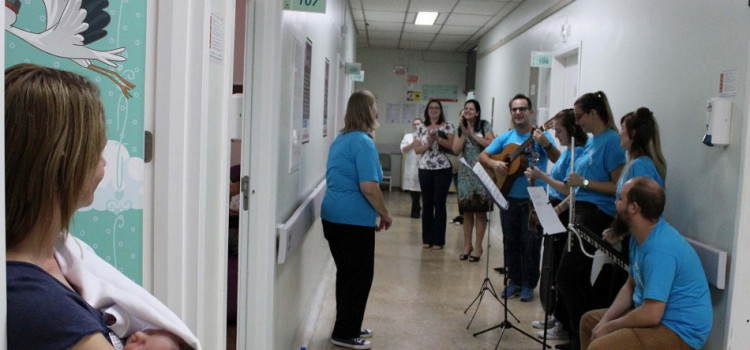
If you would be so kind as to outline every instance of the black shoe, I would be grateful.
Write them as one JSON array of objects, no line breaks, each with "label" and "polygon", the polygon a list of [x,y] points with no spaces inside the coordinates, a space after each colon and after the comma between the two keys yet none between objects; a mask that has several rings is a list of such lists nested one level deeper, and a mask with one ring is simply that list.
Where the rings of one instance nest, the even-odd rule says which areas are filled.
[{"label": "black shoe", "polygon": [[506,271],[505,267],[497,267],[493,269],[500,274],[505,274],[506,272]]},{"label": "black shoe", "polygon": [[555,349],[568,350],[572,349],[571,348],[571,343],[563,343],[555,345]]},{"label": "black shoe", "polygon": [[420,218],[420,213],[418,212],[412,212],[411,214],[411,218],[416,218],[416,219]]}]

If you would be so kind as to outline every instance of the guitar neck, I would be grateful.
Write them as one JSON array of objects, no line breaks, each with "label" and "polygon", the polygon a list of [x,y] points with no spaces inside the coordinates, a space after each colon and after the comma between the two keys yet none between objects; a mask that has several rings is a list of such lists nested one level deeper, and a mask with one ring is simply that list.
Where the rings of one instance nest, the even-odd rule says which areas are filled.
[{"label": "guitar neck", "polygon": [[581,238],[595,247],[613,260],[616,265],[628,272],[629,267],[624,256],[620,251],[616,250],[613,246],[581,224],[575,224],[568,227]]}]

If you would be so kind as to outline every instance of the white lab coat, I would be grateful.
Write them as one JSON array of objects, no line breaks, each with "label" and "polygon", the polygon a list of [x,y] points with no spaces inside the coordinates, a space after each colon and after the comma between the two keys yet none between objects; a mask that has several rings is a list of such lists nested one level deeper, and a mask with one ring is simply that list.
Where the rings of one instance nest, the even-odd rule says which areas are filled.
[{"label": "white lab coat", "polygon": [[421,192],[418,176],[418,165],[419,155],[416,154],[413,148],[406,152],[404,152],[404,148],[412,143],[416,136],[416,133],[406,133],[403,138],[400,145],[400,148],[405,159],[404,164],[402,183],[402,189],[404,190]]}]

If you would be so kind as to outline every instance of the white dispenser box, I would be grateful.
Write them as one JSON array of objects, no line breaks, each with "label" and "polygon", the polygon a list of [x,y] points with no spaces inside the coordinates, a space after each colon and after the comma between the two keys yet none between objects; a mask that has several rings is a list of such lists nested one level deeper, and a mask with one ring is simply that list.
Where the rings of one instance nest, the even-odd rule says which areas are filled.
[{"label": "white dispenser box", "polygon": [[730,130],[732,106],[732,101],[728,99],[719,97],[715,97],[708,100],[706,108],[707,116],[706,133],[702,141],[705,144],[711,147],[715,145],[727,146],[729,143]]}]

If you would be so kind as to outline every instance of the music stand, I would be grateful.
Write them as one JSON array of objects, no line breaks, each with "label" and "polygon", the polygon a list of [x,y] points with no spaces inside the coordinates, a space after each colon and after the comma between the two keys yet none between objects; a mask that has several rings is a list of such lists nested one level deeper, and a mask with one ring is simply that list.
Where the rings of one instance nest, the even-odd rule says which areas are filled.
[{"label": "music stand", "polygon": [[[501,305],[506,306],[500,299],[496,291],[489,278],[489,264],[491,248],[490,239],[490,230],[491,220],[488,212],[486,231],[487,242],[485,268],[485,277],[483,281],[478,294],[464,311],[465,315],[475,302],[476,304],[476,308],[469,322],[466,327],[468,330],[479,309],[479,305],[481,304],[485,292],[489,292]],[[511,311],[511,315],[518,321],[518,319]]]}]

